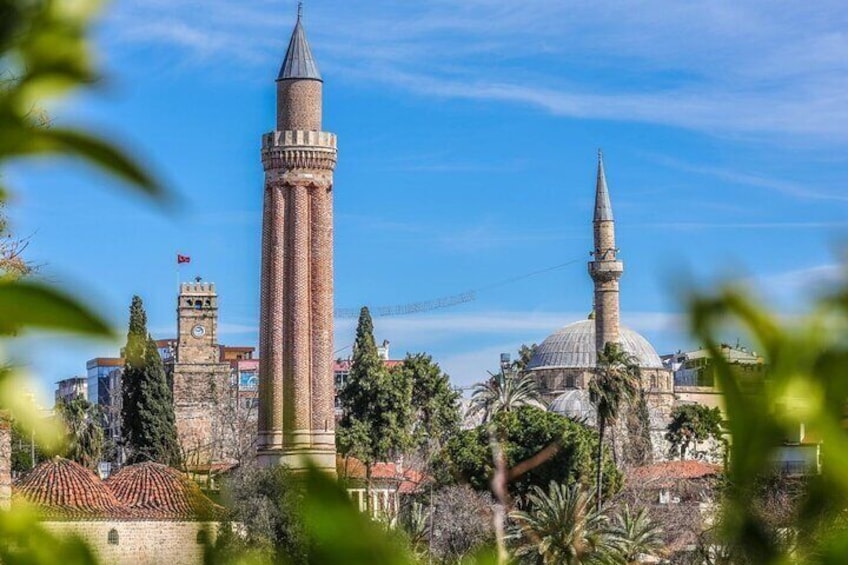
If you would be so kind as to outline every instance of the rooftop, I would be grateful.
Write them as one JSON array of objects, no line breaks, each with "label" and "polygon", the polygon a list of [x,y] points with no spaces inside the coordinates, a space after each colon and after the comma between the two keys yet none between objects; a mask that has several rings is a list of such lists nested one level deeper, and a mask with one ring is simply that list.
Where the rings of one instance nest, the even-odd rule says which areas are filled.
[{"label": "rooftop", "polygon": [[648,487],[662,485],[671,481],[699,479],[716,476],[722,473],[722,466],[699,461],[689,460],[677,460],[636,467],[630,470],[627,478],[632,482]]},{"label": "rooftop", "polygon": [[[589,369],[596,366],[595,323],[593,319],[579,321],[566,326],[553,333],[539,345],[527,368],[531,370],[553,368],[574,368]],[[640,368],[663,368],[662,362],[651,344],[640,334],[624,326],[620,326],[620,341],[625,351],[636,357]]]},{"label": "rooftop", "polygon": [[125,467],[105,482],[91,471],[72,461],[57,456],[41,463],[14,485],[15,498],[33,504],[41,517],[62,520],[172,520],[176,521],[221,520],[226,510],[206,497],[195,483],[176,470],[156,463],[143,463]]}]

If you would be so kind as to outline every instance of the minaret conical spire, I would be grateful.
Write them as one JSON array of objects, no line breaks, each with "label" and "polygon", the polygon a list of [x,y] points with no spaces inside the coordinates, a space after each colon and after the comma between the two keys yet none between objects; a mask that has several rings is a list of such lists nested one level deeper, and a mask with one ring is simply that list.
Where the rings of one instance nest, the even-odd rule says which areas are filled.
[{"label": "minaret conical spire", "polygon": [[302,23],[303,16],[302,1],[298,6],[298,12],[296,24],[293,30],[286,54],[279,73],[277,80],[302,79],[322,80],[318,67],[310,48]]},{"label": "minaret conical spire", "polygon": [[594,221],[614,221],[610,200],[609,193],[606,181],[604,168],[602,151],[598,149],[598,164],[595,201]]},{"label": "minaret conical spire", "polygon": [[589,273],[594,283],[594,304],[596,349],[601,352],[607,343],[618,343],[620,339],[619,281],[623,273],[623,263],[617,259],[617,252],[615,237],[615,226],[605,174],[602,154],[599,149],[594,215],[593,220],[594,246],[593,259],[589,264]]}]

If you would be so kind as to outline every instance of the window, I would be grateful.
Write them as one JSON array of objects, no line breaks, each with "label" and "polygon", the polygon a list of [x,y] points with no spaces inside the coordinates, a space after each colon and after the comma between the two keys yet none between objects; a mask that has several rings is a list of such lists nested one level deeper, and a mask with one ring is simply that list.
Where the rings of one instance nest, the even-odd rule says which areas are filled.
[{"label": "window", "polygon": [[573,375],[568,375],[566,378],[566,388],[575,388],[575,376]]},{"label": "window", "polygon": [[108,533],[107,540],[109,545],[118,545],[119,543],[119,535],[116,529],[112,528]]},{"label": "window", "polygon": [[202,529],[197,532],[196,540],[197,544],[202,544],[204,545],[208,543],[208,535],[205,529]]}]

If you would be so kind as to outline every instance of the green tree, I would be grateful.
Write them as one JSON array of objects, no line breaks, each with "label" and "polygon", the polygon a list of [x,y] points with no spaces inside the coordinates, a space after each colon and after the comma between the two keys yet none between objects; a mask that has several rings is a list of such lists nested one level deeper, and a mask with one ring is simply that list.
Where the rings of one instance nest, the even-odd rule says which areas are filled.
[{"label": "green tree", "polygon": [[599,510],[602,504],[603,472],[603,465],[601,465],[606,427],[615,423],[622,407],[632,399],[638,390],[639,369],[636,358],[624,350],[619,344],[608,342],[597,355],[597,362],[589,389],[590,400],[596,407],[599,438],[596,459],[596,503]]},{"label": "green tree", "polygon": [[535,342],[529,346],[525,344],[521,345],[518,350],[518,357],[512,363],[512,369],[517,372],[521,373],[524,372],[535,354],[538,346]]},{"label": "green tree", "polygon": [[358,322],[351,366],[347,382],[339,395],[342,413],[337,436],[338,449],[343,455],[356,457],[366,466],[366,498],[370,512],[371,474],[374,463],[396,459],[411,443],[410,430],[412,411],[412,382],[403,370],[389,371],[378,355],[373,333],[373,323],[368,308],[363,306]]},{"label": "green tree", "polygon": [[677,406],[673,409],[665,438],[670,442],[670,456],[685,459],[688,448],[698,443],[711,439],[723,444],[722,417],[719,408],[711,408],[698,404],[687,404]]},{"label": "green tree", "polygon": [[541,405],[541,399],[536,381],[529,375],[510,370],[503,370],[499,373],[491,376],[486,382],[475,384],[471,399],[471,414],[483,413],[483,422],[487,422],[500,412],[510,412],[527,405]]},{"label": "green tree", "polygon": [[[524,496],[532,485],[545,486],[551,481],[567,484],[580,483],[586,485],[592,484],[595,461],[594,457],[598,433],[561,415],[530,406],[522,406],[513,411],[497,413],[491,424],[500,431],[502,448],[509,471],[509,490],[515,496]],[[490,442],[490,425],[482,425],[474,429],[462,431],[448,441],[437,461],[437,479],[443,483],[457,481],[467,483],[479,491],[488,491],[494,471]],[[617,491],[621,484],[621,474],[607,456],[604,460],[606,488],[609,493]]]},{"label": "green tree", "polygon": [[126,346],[124,350],[125,366],[122,378],[122,434],[128,453],[128,463],[153,461],[173,466],[180,466],[180,452],[177,437],[171,390],[168,385],[163,364],[155,343],[147,332],[146,314],[140,297],[134,295],[130,308],[129,327]]},{"label": "green tree", "polygon": [[414,355],[408,354],[401,365],[394,372],[396,376],[412,383],[411,407],[413,412],[411,429],[412,439],[415,447],[428,455],[439,450],[449,438],[458,432],[461,420],[459,403],[460,393],[451,387],[449,377],[429,355],[420,353]]},{"label": "green tree", "polygon": [[607,529],[607,519],[600,509],[593,508],[592,495],[580,485],[574,484],[569,486],[551,481],[546,490],[534,485],[527,496],[527,509],[510,512],[510,517],[517,525],[518,542],[515,550],[516,556],[528,558],[530,562],[540,562],[546,565],[578,565],[608,562],[611,547]]},{"label": "green tree", "polygon": [[653,461],[653,447],[650,432],[650,417],[645,389],[641,389],[632,400],[631,409],[627,411],[627,421],[628,439],[626,460],[629,465],[634,466],[646,465]]},{"label": "green tree", "polygon": [[101,424],[102,416],[98,406],[92,404],[82,397],[77,397],[68,402],[59,402],[56,409],[67,430],[67,446],[66,457],[90,469],[95,470],[102,457],[104,445],[104,432]]},{"label": "green tree", "polygon": [[643,562],[644,557],[657,557],[658,552],[663,548],[664,542],[661,529],[652,521],[645,508],[640,508],[638,511],[626,504],[623,508],[613,516],[608,529],[610,544],[624,563],[636,565]]}]

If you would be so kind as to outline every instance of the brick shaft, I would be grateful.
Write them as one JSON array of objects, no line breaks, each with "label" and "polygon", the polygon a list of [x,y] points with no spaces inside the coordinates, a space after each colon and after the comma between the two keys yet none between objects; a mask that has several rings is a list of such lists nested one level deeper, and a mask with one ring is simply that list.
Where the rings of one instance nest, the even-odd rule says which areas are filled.
[{"label": "brick shaft", "polygon": [[337,156],[335,135],[320,130],[321,98],[320,82],[313,80],[290,80],[278,82],[278,129],[263,136],[262,159],[266,174],[263,219],[260,323],[259,460],[264,465],[286,464],[295,469],[302,468],[307,457],[327,472],[335,472],[334,405],[332,364],[333,332],[333,216],[332,207],[333,173]]}]

